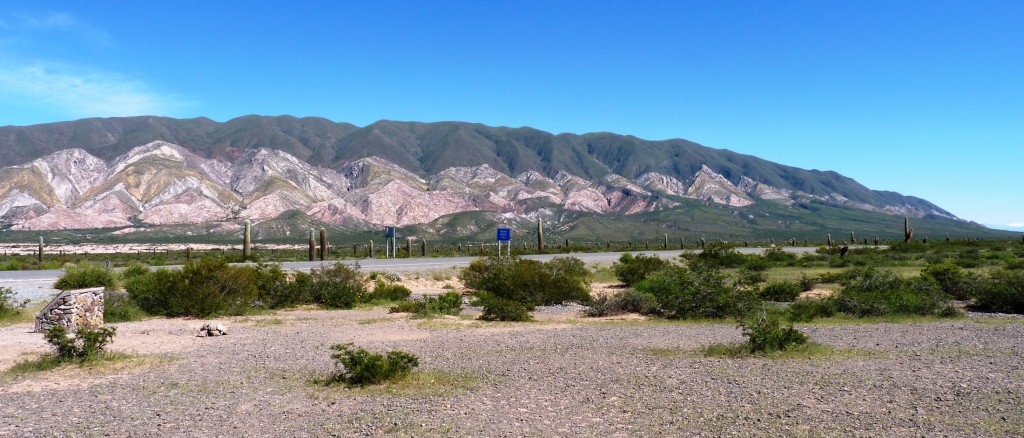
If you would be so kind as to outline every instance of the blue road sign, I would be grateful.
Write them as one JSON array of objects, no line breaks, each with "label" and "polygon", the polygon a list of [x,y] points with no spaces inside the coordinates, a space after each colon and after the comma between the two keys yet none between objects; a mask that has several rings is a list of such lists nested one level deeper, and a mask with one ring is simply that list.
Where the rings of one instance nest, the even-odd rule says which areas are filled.
[{"label": "blue road sign", "polygon": [[497,228],[497,241],[503,241],[507,242],[511,240],[511,230],[508,228]]}]

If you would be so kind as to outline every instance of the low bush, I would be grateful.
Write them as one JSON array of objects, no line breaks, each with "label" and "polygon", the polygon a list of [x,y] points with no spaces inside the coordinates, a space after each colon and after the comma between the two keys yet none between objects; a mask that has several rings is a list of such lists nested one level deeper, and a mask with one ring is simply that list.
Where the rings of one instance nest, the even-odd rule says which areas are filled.
[{"label": "low bush", "polygon": [[652,295],[656,299],[660,313],[669,318],[720,318],[732,316],[741,316],[751,309],[759,300],[752,294],[740,291],[726,283],[726,278],[717,267],[692,263],[690,267],[674,266],[657,272],[635,286],[636,291]]},{"label": "low bush", "polygon": [[518,301],[497,297],[488,297],[482,299],[483,307],[483,311],[479,319],[487,321],[508,321],[519,322],[528,321],[532,319],[529,312],[529,308],[524,304]]},{"label": "low bush", "polygon": [[366,289],[363,283],[363,276],[358,270],[358,264],[354,267],[339,263],[332,266],[321,268],[313,268],[309,275],[309,281],[306,286],[310,288],[309,294],[312,302],[321,304],[328,308],[343,309],[350,309],[358,302],[364,299],[366,293]]},{"label": "low bush", "polygon": [[714,242],[709,244],[693,258],[707,265],[725,268],[736,268],[742,266],[747,260],[745,256],[741,254],[732,246],[723,242]]},{"label": "low bush", "polygon": [[71,290],[96,287],[103,287],[109,289],[114,288],[116,284],[114,274],[109,270],[97,265],[86,263],[74,265],[67,265],[65,273],[54,283],[53,288],[61,290]]},{"label": "low bush", "polygon": [[322,382],[328,385],[341,383],[353,386],[361,386],[377,384],[404,379],[411,373],[412,369],[419,366],[418,357],[410,353],[399,351],[390,351],[385,354],[373,353],[349,343],[332,345],[331,349],[336,352],[331,355],[335,362],[336,370]]},{"label": "low bush", "polygon": [[426,296],[420,301],[404,301],[390,308],[389,312],[396,313],[413,313],[417,317],[432,317],[442,315],[460,315],[462,308],[462,297],[460,293],[452,291],[440,294],[436,297]]},{"label": "low bush", "polygon": [[636,291],[632,289],[628,289],[611,296],[602,296],[593,300],[584,311],[584,315],[592,317],[599,317],[619,315],[629,313],[636,313],[644,315],[658,314],[658,304],[656,299],[653,295]]},{"label": "low bush", "polygon": [[74,337],[69,336],[66,327],[57,325],[50,328],[44,335],[45,340],[54,348],[57,358],[62,361],[88,361],[98,356],[113,339],[117,328],[109,327],[99,327],[95,328],[83,326],[77,329]]},{"label": "low bush", "polygon": [[750,270],[746,266],[737,272],[735,282],[737,286],[746,287],[755,287],[767,281],[767,274],[763,271]]},{"label": "low bush", "polygon": [[765,249],[761,257],[773,266],[790,266],[795,265],[799,257],[795,254],[786,251],[781,247],[777,246],[773,246]]},{"label": "low bush", "polygon": [[763,353],[775,351],[784,351],[794,346],[803,344],[807,342],[807,336],[793,327],[792,323],[784,327],[777,316],[773,313],[764,311],[752,319],[741,320],[739,324],[743,334],[748,340],[747,345],[750,351],[756,353]]},{"label": "low bush", "polygon": [[940,289],[947,294],[959,300],[968,300],[972,290],[976,289],[980,280],[978,276],[972,273],[965,271],[955,264],[950,262],[945,262],[926,266],[921,273],[923,277],[931,279],[936,282]]},{"label": "low bush", "polygon": [[838,313],[838,307],[834,299],[828,298],[821,298],[819,299],[803,299],[797,300],[786,307],[786,319],[793,322],[809,322],[820,317],[832,317]]},{"label": "low bush", "polygon": [[990,272],[982,281],[974,294],[974,305],[978,310],[1007,313],[1024,314],[1024,271],[1020,270],[1001,269]]},{"label": "low bush", "polygon": [[129,298],[128,294],[120,291],[108,291],[104,292],[104,321],[111,323],[138,321],[144,319],[149,316],[146,312],[139,307],[136,303]]},{"label": "low bush", "polygon": [[380,279],[375,282],[374,289],[365,297],[365,301],[369,302],[380,301],[399,301],[406,300],[410,297],[411,293],[410,289],[400,284],[390,283]]},{"label": "low bush", "polygon": [[224,259],[204,259],[183,266],[181,270],[173,271],[162,269],[128,278],[125,285],[131,299],[137,303],[142,310],[152,315],[206,317],[217,315],[241,315],[266,306],[264,302],[269,284],[276,280],[277,284],[284,286],[284,275],[261,266],[230,266]]},{"label": "low bush", "polygon": [[816,281],[814,278],[809,276],[802,272],[798,281],[801,291],[805,292],[813,290],[816,285]]},{"label": "low bush", "polygon": [[768,301],[785,302],[795,301],[802,291],[800,284],[792,281],[781,280],[772,282],[761,288],[760,293],[761,298]]},{"label": "low bush", "polygon": [[591,299],[589,291],[589,272],[581,260],[571,257],[556,258],[547,262],[543,262],[515,257],[508,259],[491,257],[473,261],[469,266],[461,271],[460,276],[466,286],[494,297],[518,302],[524,305],[527,310],[531,310],[538,305],[550,305],[573,301],[580,302],[587,302]]},{"label": "low bush", "polygon": [[612,265],[612,269],[617,279],[627,286],[631,286],[636,283],[643,280],[649,275],[670,265],[670,262],[655,255],[646,255],[642,254],[634,256],[630,253],[626,253],[621,255],[618,261]]},{"label": "low bush", "polygon": [[27,306],[29,301],[27,299],[20,303],[15,302],[13,289],[0,286],[0,318],[4,318],[13,316],[19,313],[20,310]]},{"label": "low bush", "polygon": [[869,267],[867,268],[852,268],[841,282],[842,288],[834,297],[839,311],[858,317],[894,315],[938,315],[948,301],[948,296],[943,293],[934,282],[926,278],[918,277],[905,279],[891,272]]}]

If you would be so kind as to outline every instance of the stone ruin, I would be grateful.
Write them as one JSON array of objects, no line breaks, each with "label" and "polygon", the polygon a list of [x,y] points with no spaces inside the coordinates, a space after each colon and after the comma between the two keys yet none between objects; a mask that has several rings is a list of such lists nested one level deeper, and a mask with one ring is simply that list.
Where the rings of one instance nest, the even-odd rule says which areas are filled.
[{"label": "stone ruin", "polygon": [[42,333],[57,325],[61,325],[71,331],[83,326],[100,327],[104,322],[104,287],[63,291],[50,301],[36,317],[35,331]]}]

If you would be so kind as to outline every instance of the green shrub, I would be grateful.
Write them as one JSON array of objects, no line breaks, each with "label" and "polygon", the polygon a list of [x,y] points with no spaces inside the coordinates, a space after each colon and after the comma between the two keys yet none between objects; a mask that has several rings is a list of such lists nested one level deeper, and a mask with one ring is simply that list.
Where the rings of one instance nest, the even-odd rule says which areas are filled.
[{"label": "green shrub", "polygon": [[838,313],[838,307],[835,300],[828,298],[822,298],[818,299],[803,299],[797,300],[786,307],[786,317],[789,321],[796,322],[809,322],[819,317],[830,317]]},{"label": "green shrub", "polygon": [[590,302],[584,312],[585,316],[595,317],[599,317],[619,315],[629,313],[636,313],[644,315],[658,314],[658,305],[657,301],[653,295],[636,291],[632,289],[628,289],[612,296],[604,296],[597,298]]},{"label": "green shrub", "polygon": [[769,283],[760,290],[760,294],[761,298],[768,301],[785,302],[790,302],[795,300],[801,294],[801,286],[797,282],[783,280]]},{"label": "green shrub", "polygon": [[745,266],[738,271],[737,274],[736,285],[741,286],[754,287],[767,281],[767,274],[763,271],[750,270]]},{"label": "green shrub", "polygon": [[44,335],[45,340],[55,349],[57,357],[62,361],[69,361],[74,360],[87,361],[96,357],[103,351],[108,343],[112,342],[117,328],[109,327],[100,327],[96,328],[86,327],[81,327],[76,330],[74,337],[68,336],[67,328],[57,325],[50,328]]},{"label": "green shrub", "polygon": [[467,268],[461,270],[460,277],[466,286],[480,292],[485,292],[495,297],[522,303],[529,311],[538,305],[551,305],[572,301],[587,302],[591,299],[589,291],[589,272],[582,261],[573,257],[556,258],[544,263],[538,261],[514,257],[510,259],[492,258],[474,260]]},{"label": "green shrub", "polygon": [[310,293],[312,301],[323,305],[328,308],[345,309],[351,308],[358,302],[362,301],[366,294],[366,289],[363,283],[363,276],[358,270],[358,266],[352,267],[339,263],[330,267],[322,268],[312,268],[310,275]]},{"label": "green shrub", "polygon": [[816,282],[814,278],[809,276],[802,272],[798,281],[800,288],[800,290],[804,292],[813,290],[816,285]]},{"label": "green shrub", "polygon": [[991,272],[982,280],[974,295],[975,307],[981,310],[1006,313],[1024,314],[1024,271],[1020,270],[999,269]]},{"label": "green shrub", "polygon": [[261,266],[229,266],[224,259],[202,259],[201,261],[185,264],[181,270],[173,271],[161,269],[127,279],[125,285],[130,297],[146,312],[155,315],[205,317],[220,315],[239,315],[248,313],[255,308],[264,307],[260,302],[261,283],[265,281],[263,277],[267,275]]},{"label": "green shrub", "polygon": [[123,281],[126,281],[132,278],[147,274],[151,271],[148,266],[136,263],[131,263],[120,272],[120,276]]},{"label": "green shrub", "polygon": [[869,267],[851,269],[845,279],[841,281],[842,289],[835,296],[838,310],[851,315],[860,317],[894,315],[937,315],[948,300],[948,296],[943,293],[933,281],[920,277],[905,279],[891,272]]},{"label": "green shrub", "polygon": [[140,308],[138,304],[130,299],[127,293],[107,290],[104,294],[104,321],[112,323],[138,321],[144,319],[149,316],[145,311]]},{"label": "green shrub", "polygon": [[787,327],[783,327],[779,319],[774,313],[762,312],[757,317],[740,321],[739,325],[742,329],[743,336],[748,338],[748,347],[751,352],[760,353],[786,350],[794,346],[803,344],[807,342],[807,337],[790,323]]},{"label": "green shrub", "polygon": [[655,255],[647,255],[641,254],[635,257],[630,253],[626,253],[621,255],[618,261],[612,265],[616,278],[624,284],[630,286],[644,279],[649,275],[672,264],[670,262]]},{"label": "green shrub", "polygon": [[411,293],[410,289],[400,284],[389,283],[379,278],[375,283],[373,291],[368,294],[365,299],[367,302],[380,301],[397,301],[406,300],[410,297]]},{"label": "green shrub", "polygon": [[14,299],[14,292],[12,288],[0,286],[0,318],[4,318],[16,315],[22,308],[26,307],[29,302],[27,299],[20,303],[16,303]]},{"label": "green shrub", "polygon": [[755,255],[747,256],[746,262],[742,265],[742,269],[748,271],[762,273],[766,271],[772,267],[772,263],[764,257],[759,256]]},{"label": "green shrub", "polygon": [[928,265],[922,270],[921,275],[926,278],[929,278],[936,282],[940,289],[947,294],[959,300],[964,300],[969,299],[971,293],[978,285],[979,279],[975,274],[965,271],[953,263],[950,262]]},{"label": "green shrub", "polygon": [[97,265],[86,263],[75,265],[68,265],[64,274],[54,283],[53,288],[61,290],[71,290],[96,287],[103,287],[109,289],[114,288],[116,284],[114,274],[109,270]]},{"label": "green shrub", "polygon": [[695,259],[707,265],[725,268],[736,268],[742,266],[746,261],[746,257],[741,254],[732,246],[723,242],[714,242],[707,245],[704,250],[697,254]]},{"label": "green shrub", "polygon": [[773,247],[766,248],[763,253],[762,258],[774,266],[790,266],[796,263],[798,259],[798,255],[785,251],[782,247],[776,246],[771,246]]},{"label": "green shrub", "polygon": [[1005,266],[1006,269],[1015,270],[1024,270],[1024,259],[1020,258],[1016,258],[1018,259],[1012,260],[1007,262]]},{"label": "green shrub", "polygon": [[742,292],[726,284],[726,278],[716,267],[691,264],[690,268],[674,266],[655,273],[635,286],[636,291],[652,295],[656,299],[660,313],[669,318],[719,318],[744,315],[759,300],[752,294]]},{"label": "green shrub", "polygon": [[462,297],[460,293],[452,291],[440,294],[437,297],[425,296],[422,301],[404,301],[390,308],[389,312],[396,313],[413,313],[418,317],[432,317],[440,315],[460,315],[462,308]]},{"label": "green shrub", "polygon": [[411,373],[412,369],[419,366],[418,357],[412,354],[400,351],[391,351],[385,354],[373,353],[349,343],[332,345],[331,349],[336,352],[330,356],[335,360],[336,370],[323,382],[328,384],[342,383],[354,386],[361,386],[377,384],[404,379]]},{"label": "green shrub", "polygon": [[483,300],[483,311],[479,319],[487,321],[511,321],[518,322],[531,320],[528,307],[524,304],[517,301],[496,297],[490,297]]}]

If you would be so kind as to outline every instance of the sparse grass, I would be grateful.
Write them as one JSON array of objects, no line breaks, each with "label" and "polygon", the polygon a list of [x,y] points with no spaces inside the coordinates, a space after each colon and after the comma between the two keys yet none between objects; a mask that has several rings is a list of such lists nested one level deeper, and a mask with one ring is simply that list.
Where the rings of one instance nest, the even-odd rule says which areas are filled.
[{"label": "sparse grass", "polygon": [[948,317],[913,315],[892,315],[880,316],[858,317],[842,314],[838,314],[831,317],[817,318],[810,322],[802,323],[800,325],[815,325],[832,326],[855,325],[862,325],[888,323],[897,324],[915,324],[936,323],[960,321],[965,321],[969,319],[965,317]]},{"label": "sparse grass", "polygon": [[397,317],[377,317],[375,318],[359,319],[356,324],[362,325],[366,325],[391,322],[402,319],[403,318]]},{"label": "sparse grass", "polygon": [[55,355],[51,354],[42,355],[35,358],[21,361],[2,373],[5,378],[18,378],[37,373],[66,368],[75,368],[93,372],[108,372],[128,369],[162,365],[175,360],[165,356],[152,356],[128,354],[113,352],[103,352],[86,361],[63,361]]},{"label": "sparse grass", "polygon": [[706,357],[745,358],[759,357],[771,359],[794,360],[819,359],[842,359],[858,357],[872,357],[880,354],[866,350],[848,349],[840,349],[813,342],[795,345],[785,350],[757,353],[751,351],[747,343],[716,343],[703,348],[699,351]]},{"label": "sparse grass", "polygon": [[269,327],[285,325],[286,321],[281,318],[245,318],[234,321],[240,323],[248,324],[254,327]]},{"label": "sparse grass", "polygon": [[348,387],[342,386],[326,387],[317,384],[315,380],[309,381],[316,387],[313,397],[317,399],[330,400],[355,396],[376,397],[422,398],[429,397],[452,397],[463,393],[479,386],[481,378],[475,374],[468,372],[426,371],[414,371],[404,380],[384,383],[377,385],[358,387]]},{"label": "sparse grass", "polygon": [[358,310],[372,310],[385,309],[385,310],[405,302],[405,300],[373,300],[375,301],[363,302],[359,302],[354,305],[351,309]]},{"label": "sparse grass", "polygon": [[616,277],[615,273],[609,265],[596,263],[591,265],[591,272],[590,281],[593,283],[601,283],[616,284],[620,283],[619,279]]},{"label": "sparse grass", "polygon": [[680,349],[664,347],[654,347],[641,350],[643,354],[664,358],[674,358],[687,356],[691,356],[693,355],[691,351]]},{"label": "sparse grass", "polygon": [[25,308],[20,308],[13,312],[0,315],[0,327],[4,327],[17,324],[30,323],[34,322],[35,318],[35,315],[39,313],[47,303],[46,301],[38,301],[28,304]]}]

